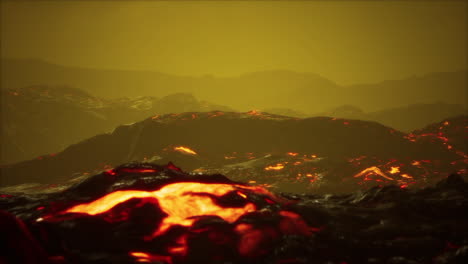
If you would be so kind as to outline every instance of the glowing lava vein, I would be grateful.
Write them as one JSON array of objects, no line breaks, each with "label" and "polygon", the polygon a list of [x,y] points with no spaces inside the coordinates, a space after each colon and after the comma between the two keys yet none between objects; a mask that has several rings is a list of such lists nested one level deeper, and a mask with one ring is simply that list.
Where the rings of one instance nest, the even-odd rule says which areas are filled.
[{"label": "glowing lava vein", "polygon": [[[241,192],[243,190],[249,190],[263,193],[273,198],[271,194],[263,188],[230,184],[213,184],[190,182],[180,182],[166,185],[160,189],[155,191],[124,190],[120,191],[115,191],[89,203],[79,204],[68,209],[63,213],[81,213],[91,215],[95,215],[107,212],[115,206],[133,198],[156,198],[162,211],[167,214],[158,228],[147,239],[151,239],[162,234],[172,226],[179,225],[189,227],[195,222],[197,216],[210,215],[216,215],[231,223],[235,222],[238,218],[247,213],[256,210],[256,206],[252,203],[247,203],[242,207],[232,208],[228,208],[217,205],[213,200],[212,195],[219,197],[233,191]],[[240,197],[245,197],[245,194]]]}]

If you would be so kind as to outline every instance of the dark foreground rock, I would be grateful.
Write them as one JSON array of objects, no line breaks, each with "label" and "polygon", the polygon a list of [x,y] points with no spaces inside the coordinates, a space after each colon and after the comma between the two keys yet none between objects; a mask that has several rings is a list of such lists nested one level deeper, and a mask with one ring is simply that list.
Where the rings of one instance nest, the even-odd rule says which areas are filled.
[{"label": "dark foreground rock", "polygon": [[365,191],[344,195],[283,194],[275,195],[261,188],[234,182],[221,175],[193,175],[185,173],[173,165],[160,166],[152,164],[127,164],[92,177],[61,192],[28,194],[2,193],[0,199],[2,242],[0,263],[231,263],[263,263],[267,264],[304,263],[342,264],[361,263],[411,264],[416,263],[468,263],[468,185],[459,175],[452,175],[432,187],[421,189],[408,189],[397,186],[375,187]]}]

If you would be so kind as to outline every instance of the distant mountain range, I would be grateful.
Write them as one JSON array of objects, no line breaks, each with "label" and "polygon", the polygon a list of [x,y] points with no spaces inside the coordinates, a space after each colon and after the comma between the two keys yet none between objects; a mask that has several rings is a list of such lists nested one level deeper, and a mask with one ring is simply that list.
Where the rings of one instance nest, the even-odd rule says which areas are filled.
[{"label": "distant mountain range", "polygon": [[94,69],[62,66],[39,60],[11,59],[1,59],[1,87],[11,89],[40,84],[49,85],[68,85],[81,88],[93,95],[105,98],[144,95],[161,97],[174,93],[191,93],[198,98],[224,105],[228,105],[242,111],[254,109],[283,108],[290,108],[308,115],[341,105],[357,105],[369,113],[388,108],[400,107],[413,104],[421,104],[439,101],[446,103],[466,105],[467,90],[466,92],[468,71],[435,73],[401,80],[392,80],[371,84],[363,84],[348,86],[340,86],[329,80],[318,75],[309,73],[300,73],[283,70],[258,72],[246,74],[236,77],[221,78],[210,76],[195,77],[179,76],[147,71],[129,71]]},{"label": "distant mountain range", "polygon": [[133,98],[105,99],[92,96],[80,89],[70,87],[40,86],[36,85],[17,89],[5,89],[1,91],[1,101],[0,107],[2,114],[1,139],[1,164],[9,163],[34,158],[40,155],[53,153],[61,151],[70,145],[95,135],[112,131],[116,127],[123,124],[135,122],[156,114],[177,113],[191,111],[211,111],[215,110],[232,111],[229,107],[217,105],[196,99],[193,95],[180,93],[166,96],[159,98],[149,96]]}]

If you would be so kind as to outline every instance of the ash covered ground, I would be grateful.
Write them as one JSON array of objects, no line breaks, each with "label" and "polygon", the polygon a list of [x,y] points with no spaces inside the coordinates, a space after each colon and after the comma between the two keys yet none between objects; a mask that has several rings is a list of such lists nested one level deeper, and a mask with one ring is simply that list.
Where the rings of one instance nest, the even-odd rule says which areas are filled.
[{"label": "ash covered ground", "polygon": [[451,175],[434,185],[419,189],[406,189],[396,185],[378,186],[351,194],[331,195],[272,193],[261,187],[234,182],[219,174],[211,175],[188,174],[171,164],[164,166],[146,163],[132,163],[93,176],[62,191],[55,189],[32,193],[3,193],[0,198],[3,263],[266,263],[412,263],[466,263],[468,255],[468,185],[458,174]]}]

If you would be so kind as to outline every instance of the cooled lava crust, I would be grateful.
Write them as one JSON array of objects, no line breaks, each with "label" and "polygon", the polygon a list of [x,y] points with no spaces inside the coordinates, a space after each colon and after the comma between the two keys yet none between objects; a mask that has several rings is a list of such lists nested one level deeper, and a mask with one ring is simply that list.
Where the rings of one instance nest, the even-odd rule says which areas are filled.
[{"label": "cooled lava crust", "polygon": [[221,263],[225,264],[256,263],[274,264],[299,263],[347,264],[362,263],[414,264],[419,263],[468,263],[468,185],[459,175],[452,175],[432,187],[421,189],[403,189],[398,186],[375,187],[369,190],[346,195],[301,195],[273,194],[263,188],[234,182],[221,175],[194,175],[185,173],[173,165],[160,166],[152,164],[133,163],[120,166],[89,178],[61,192],[34,195],[6,193],[0,194],[0,228],[2,233],[0,263]]}]

